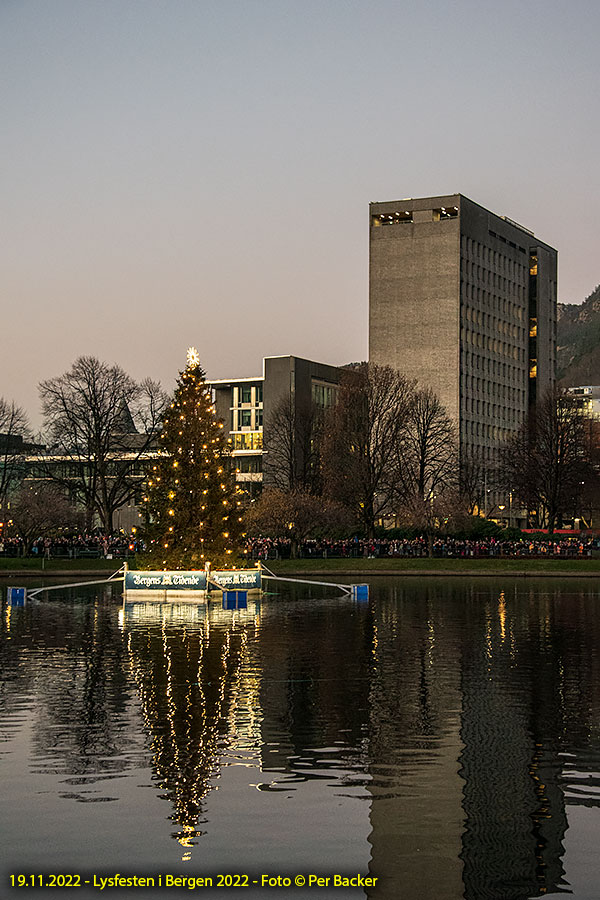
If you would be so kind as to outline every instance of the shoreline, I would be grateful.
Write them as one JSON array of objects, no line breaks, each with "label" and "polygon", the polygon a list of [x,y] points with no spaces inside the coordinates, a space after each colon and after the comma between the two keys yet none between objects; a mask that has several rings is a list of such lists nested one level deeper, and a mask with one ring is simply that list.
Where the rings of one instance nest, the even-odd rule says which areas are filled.
[{"label": "shoreline", "polygon": [[[290,560],[283,566],[271,563],[266,566],[275,576],[309,578],[314,576],[335,579],[341,578],[406,577],[509,577],[600,578],[600,560],[570,561],[551,560],[541,562],[532,560],[530,565],[513,566],[514,560],[506,560],[506,565],[495,563],[487,567],[484,560],[456,561],[459,565],[443,566],[440,559],[440,566],[431,565],[431,561],[423,559],[422,564],[407,566],[394,566],[388,567],[359,564],[359,559],[356,565],[335,567],[292,565]],[[24,568],[20,569],[0,568],[0,579],[25,578],[29,579],[88,578],[92,580],[106,574],[107,582],[110,575],[116,574],[116,569],[105,567],[74,569],[42,569]],[[565,564],[569,568],[562,569]]]},{"label": "shoreline", "polygon": [[439,570],[401,569],[361,571],[357,570],[339,570],[333,571],[307,570],[295,571],[285,569],[285,576],[314,576],[335,578],[339,576],[348,577],[354,577],[359,576],[367,578],[383,576],[388,577],[501,577],[509,576],[520,577],[555,577],[596,578],[600,577],[600,571],[585,571],[579,572],[571,570],[563,572],[543,569],[529,570],[498,569],[490,570]]},{"label": "shoreline", "polygon": [[35,578],[39,579],[52,578],[74,577],[96,579],[101,575],[106,573],[107,581],[112,573],[108,570],[101,569],[93,570],[88,569],[84,570],[46,570],[46,571],[27,569],[18,570],[4,569],[0,569],[0,579],[16,577],[23,578]]}]

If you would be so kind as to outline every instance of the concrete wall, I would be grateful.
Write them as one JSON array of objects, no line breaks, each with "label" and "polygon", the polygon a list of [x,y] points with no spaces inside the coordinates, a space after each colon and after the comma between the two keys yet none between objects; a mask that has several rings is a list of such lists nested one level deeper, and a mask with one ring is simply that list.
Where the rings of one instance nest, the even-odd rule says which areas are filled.
[{"label": "concrete wall", "polygon": [[231,397],[232,389],[230,384],[224,386],[214,385],[216,414],[218,419],[221,419],[224,423],[224,429],[228,435],[231,429]]},{"label": "concrete wall", "polygon": [[[459,406],[459,218],[433,222],[432,209],[443,206],[452,206],[460,200],[458,196],[370,204],[370,273],[369,360],[377,365],[391,365],[424,386],[432,386],[451,415],[458,420]],[[391,213],[399,209],[413,212],[413,222],[379,226],[373,225],[374,216]]]},{"label": "concrete wall", "polygon": [[537,245],[538,253],[538,399],[549,389],[554,386],[556,378],[556,339],[557,317],[557,252],[541,243]]}]

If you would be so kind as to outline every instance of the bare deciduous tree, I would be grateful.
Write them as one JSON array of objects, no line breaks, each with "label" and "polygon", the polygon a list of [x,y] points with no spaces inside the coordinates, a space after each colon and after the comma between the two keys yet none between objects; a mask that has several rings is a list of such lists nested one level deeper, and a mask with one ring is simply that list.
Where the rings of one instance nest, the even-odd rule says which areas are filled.
[{"label": "bare deciduous tree", "polygon": [[538,508],[538,524],[547,526],[549,533],[553,532],[566,513],[572,513],[580,498],[582,482],[590,485],[598,476],[590,460],[588,430],[584,415],[576,400],[557,388],[546,393],[520,429],[501,451],[499,471],[500,483],[530,509]]},{"label": "bare deciduous tree", "polygon": [[396,475],[395,490],[400,517],[424,529],[430,537],[437,523],[449,516],[449,510],[456,506],[456,491],[458,480],[458,452],[455,426],[436,394],[430,387],[415,391],[410,406],[407,426],[404,430],[402,444],[398,446],[395,471]]},{"label": "bare deciduous tree", "polygon": [[459,501],[465,512],[472,516],[476,511],[485,508],[487,499],[486,495],[487,479],[485,461],[479,452],[473,447],[461,449],[459,472]]},{"label": "bare deciduous tree", "polygon": [[67,501],[58,485],[42,484],[35,486],[23,486],[12,496],[10,509],[11,523],[11,530],[22,538],[25,550],[38,538],[48,537],[65,528],[80,528],[83,523],[83,516],[73,505]]},{"label": "bare deciduous tree", "polygon": [[364,363],[344,373],[341,381],[338,403],[329,417],[324,443],[323,466],[327,494],[347,506],[364,528],[367,537],[373,538],[376,520],[393,512],[394,485],[397,466],[411,409],[414,385],[395,369]]},{"label": "bare deciduous tree", "polygon": [[397,468],[402,494],[407,503],[414,501],[421,504],[456,482],[457,455],[456,428],[434,391],[430,388],[425,388],[416,391],[412,399],[402,450],[402,457],[398,462]]},{"label": "bare deciduous tree", "polygon": [[98,513],[105,531],[112,532],[114,512],[134,496],[139,480],[140,465],[153,446],[160,418],[166,403],[166,397],[157,383],[148,379],[138,384],[117,365],[110,366],[93,357],[79,357],[68,372],[43,382],[39,386],[46,433],[52,459],[39,459],[47,477],[65,488],[86,506],[87,526],[91,526],[94,513]]},{"label": "bare deciduous tree", "polygon": [[9,492],[13,489],[23,475],[24,454],[22,449],[23,437],[26,441],[31,438],[28,420],[24,410],[13,402],[9,402],[0,397],[0,508],[3,504]]},{"label": "bare deciduous tree", "polygon": [[320,410],[312,402],[301,404],[291,394],[282,397],[265,421],[265,443],[268,451],[265,463],[265,475],[267,483],[283,491],[293,491],[298,490],[319,493],[321,488],[320,451],[323,418]]},{"label": "bare deciduous tree", "polygon": [[292,558],[297,558],[299,545],[305,540],[325,529],[329,531],[349,524],[350,518],[347,510],[339,504],[302,490],[284,491],[274,488],[265,488],[259,500],[252,504],[246,515],[246,525],[249,534],[264,536],[283,537],[290,540]]}]

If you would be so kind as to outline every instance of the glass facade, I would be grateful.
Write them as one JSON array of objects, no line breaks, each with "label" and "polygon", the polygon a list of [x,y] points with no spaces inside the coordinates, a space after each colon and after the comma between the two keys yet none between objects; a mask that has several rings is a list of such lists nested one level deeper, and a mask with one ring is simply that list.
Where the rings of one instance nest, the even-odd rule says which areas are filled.
[{"label": "glass facade", "polygon": [[332,407],[336,402],[338,389],[336,385],[329,384],[321,382],[312,381],[312,400],[316,407],[320,409],[326,409]]},{"label": "glass facade", "polygon": [[246,432],[244,433],[235,433],[231,435],[232,442],[234,451],[251,450],[263,450],[263,437],[262,432]]},{"label": "glass facade", "polygon": [[249,430],[254,431],[262,429],[263,419],[263,386],[261,382],[236,385],[231,388],[231,405],[230,409],[231,417],[230,429],[233,433],[243,430]]}]

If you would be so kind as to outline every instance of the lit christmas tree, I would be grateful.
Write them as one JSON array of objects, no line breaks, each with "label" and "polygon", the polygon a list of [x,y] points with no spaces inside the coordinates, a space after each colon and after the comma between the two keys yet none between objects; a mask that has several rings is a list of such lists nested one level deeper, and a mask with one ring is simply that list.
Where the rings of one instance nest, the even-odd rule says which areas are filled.
[{"label": "lit christmas tree", "polygon": [[210,390],[206,383],[196,350],[191,348],[188,352],[186,369],[180,374],[173,400],[163,417],[159,445],[159,457],[152,466],[144,498],[149,520],[149,554],[152,565],[158,567],[200,569],[209,561],[213,569],[235,566],[242,534],[241,493],[236,487],[227,463],[227,443],[222,424],[216,418]]}]

